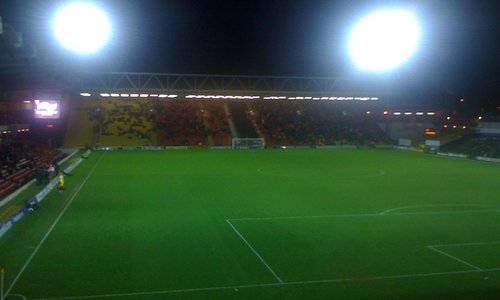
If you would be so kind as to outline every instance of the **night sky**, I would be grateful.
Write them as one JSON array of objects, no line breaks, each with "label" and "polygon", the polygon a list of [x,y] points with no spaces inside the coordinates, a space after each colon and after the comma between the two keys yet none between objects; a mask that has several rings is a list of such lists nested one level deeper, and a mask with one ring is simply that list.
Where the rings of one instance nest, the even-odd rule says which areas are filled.
[{"label": "night sky", "polygon": [[[268,0],[164,0],[160,1],[136,0],[110,0],[98,2],[111,17],[113,25],[113,37],[106,49],[97,55],[84,58],[76,58],[60,49],[51,34],[50,21],[57,8],[67,2],[63,1],[1,0],[0,13],[5,21],[26,35],[26,40],[32,40],[43,53],[49,53],[52,63],[73,62],[92,70],[177,73],[300,76],[316,76],[377,77],[389,80],[416,97],[438,96],[444,93],[452,97],[466,97],[494,103],[500,101],[500,1],[464,0],[422,0],[418,1],[360,0],[290,0],[286,1]],[[349,59],[345,44],[350,28],[360,18],[376,8],[397,7],[413,10],[421,21],[423,28],[423,42],[416,56],[408,63],[389,74],[369,75],[355,70]]]}]

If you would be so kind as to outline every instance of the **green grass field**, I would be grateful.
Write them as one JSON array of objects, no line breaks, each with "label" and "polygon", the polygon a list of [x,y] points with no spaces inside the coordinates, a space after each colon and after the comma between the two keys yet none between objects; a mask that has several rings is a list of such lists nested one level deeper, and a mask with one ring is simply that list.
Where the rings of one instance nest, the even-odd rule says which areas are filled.
[{"label": "green grass field", "polygon": [[5,283],[6,299],[230,299],[249,299],[416,298],[420,299],[445,298],[493,299],[500,296],[500,165],[391,150],[296,150],[226,151],[193,150],[156,152],[95,152],[66,179],[66,191],[60,193],[55,190],[41,203],[41,208],[21,221],[0,240],[0,266],[6,266]]}]

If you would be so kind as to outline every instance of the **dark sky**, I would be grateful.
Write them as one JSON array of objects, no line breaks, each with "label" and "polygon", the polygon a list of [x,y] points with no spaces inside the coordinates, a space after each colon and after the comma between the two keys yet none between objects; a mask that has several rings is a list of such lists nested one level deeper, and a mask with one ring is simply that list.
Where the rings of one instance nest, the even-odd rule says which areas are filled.
[{"label": "dark sky", "polygon": [[113,24],[113,37],[107,48],[99,54],[91,57],[77,59],[61,50],[55,42],[49,29],[50,20],[58,6],[66,1],[2,0],[0,4],[0,13],[5,21],[34,39],[51,53],[52,59],[55,63],[77,60],[79,65],[96,70],[178,73],[313,76],[338,76],[375,77],[355,71],[348,57],[345,42],[352,24],[359,18],[377,8],[396,7],[412,9],[423,24],[423,41],[418,53],[410,62],[390,74],[377,76],[389,80],[420,97],[446,92],[455,97],[468,97],[487,98],[491,101],[499,101],[500,63],[500,0],[420,0],[416,1],[362,0],[290,0],[286,1],[270,0],[107,0],[98,2],[111,17]]}]

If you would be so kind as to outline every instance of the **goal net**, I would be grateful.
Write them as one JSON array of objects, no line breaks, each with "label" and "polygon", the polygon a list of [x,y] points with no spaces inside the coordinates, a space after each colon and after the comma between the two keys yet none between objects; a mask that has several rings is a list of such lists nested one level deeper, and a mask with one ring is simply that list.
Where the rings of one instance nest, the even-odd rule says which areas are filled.
[{"label": "goal net", "polygon": [[233,138],[232,141],[232,149],[264,149],[265,147],[265,143],[264,138]]}]

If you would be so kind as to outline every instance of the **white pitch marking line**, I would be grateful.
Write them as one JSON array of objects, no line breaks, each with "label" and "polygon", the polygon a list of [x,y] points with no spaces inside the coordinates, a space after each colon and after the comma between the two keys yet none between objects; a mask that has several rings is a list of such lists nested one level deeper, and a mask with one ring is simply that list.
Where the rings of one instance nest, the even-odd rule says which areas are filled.
[{"label": "white pitch marking line", "polygon": [[469,210],[440,211],[428,212],[410,212],[396,213],[386,214],[376,213],[354,214],[347,214],[325,215],[299,216],[269,217],[259,217],[237,218],[232,218],[226,219],[232,221],[241,221],[264,220],[282,220],[291,219],[314,218],[326,218],[359,217],[377,217],[388,216],[411,215],[430,215],[451,214],[472,213],[495,212],[500,212],[500,208],[496,209]]},{"label": "white pitch marking line", "polygon": [[61,218],[67,209],[76,197],[76,196],[87,181],[90,177],[93,172],[100,161],[105,154],[103,154],[96,163],[91,170],[84,180],[80,185],[73,193],[73,194],[51,226],[36,247],[17,275],[14,279],[10,286],[5,293],[5,297],[7,297],[12,289],[27,267],[42,245],[50,234]]},{"label": "white pitch marking line", "polygon": [[105,294],[98,295],[76,296],[61,297],[45,298],[36,298],[33,300],[51,300],[74,299],[86,299],[110,297],[138,296],[145,295],[156,295],[177,293],[194,292],[209,291],[218,290],[233,289],[246,288],[259,287],[274,286],[283,285],[280,283],[270,283],[268,284],[256,284],[233,286],[224,286],[201,288],[180,289],[172,290],[155,291],[147,292],[137,292],[127,293]]},{"label": "white pitch marking line", "polygon": [[226,220],[235,221],[242,221],[263,220],[280,220],[293,219],[314,218],[326,218],[347,217],[358,217],[375,216],[379,216],[379,214],[368,213],[366,214],[351,214],[329,215],[319,215],[303,216],[273,217],[259,217],[237,218],[231,218]]},{"label": "white pitch marking line", "polygon": [[[356,279],[350,278],[341,278],[337,279],[327,279],[321,280],[301,281],[278,283],[256,284],[230,286],[226,286],[199,288],[181,289],[145,292],[127,293],[105,294],[97,295],[75,296],[44,298],[37,298],[34,300],[59,300],[82,299],[104,298],[132,296],[151,295],[171,294],[176,293],[198,292],[220,290],[267,287],[290,285],[302,285],[313,284],[330,283],[343,282],[356,281]],[[493,269],[471,270],[444,272],[424,273],[382,276],[372,277],[368,279],[373,281],[379,280],[426,277],[452,275],[492,272],[500,271],[500,268],[491,268]]]},{"label": "white pitch marking line", "polygon": [[468,207],[484,207],[495,208],[498,206],[492,205],[472,204],[427,204],[425,205],[416,205],[401,207],[394,208],[386,210],[382,212],[380,212],[380,215],[384,215],[394,211],[406,209],[416,208],[435,207],[451,207],[455,206]]},{"label": "white pitch marking line", "polygon": [[500,241],[492,241],[490,242],[480,242],[462,243],[449,244],[433,245],[430,246],[434,247],[458,247],[465,246],[484,245],[489,245],[500,244]]},{"label": "white pitch marking line", "polygon": [[467,262],[444,251],[442,251],[432,246],[427,246],[428,248],[433,250],[452,259],[462,263],[468,266],[473,268],[478,271],[482,271],[482,269],[472,264]]},{"label": "white pitch marking line", "polygon": [[245,243],[253,252],[259,259],[267,268],[274,276],[279,282],[280,284],[284,284],[282,280],[273,270],[265,261],[261,256],[251,245],[242,235],[233,225],[228,219],[225,220],[229,225]]},{"label": "white pitch marking line", "polygon": [[[345,176],[339,175],[333,175],[328,177],[328,179],[338,179],[340,180],[345,179],[349,179],[370,178],[374,178],[383,176],[386,174],[385,170],[381,169],[377,169],[377,173],[373,175],[362,175],[364,174],[358,175],[349,175]],[[263,171],[260,167],[257,171],[257,172],[263,174],[263,175],[280,177],[295,178],[306,178],[306,176],[296,175],[285,174],[275,173],[268,171]],[[326,179],[324,178],[318,178],[321,179]]]}]

